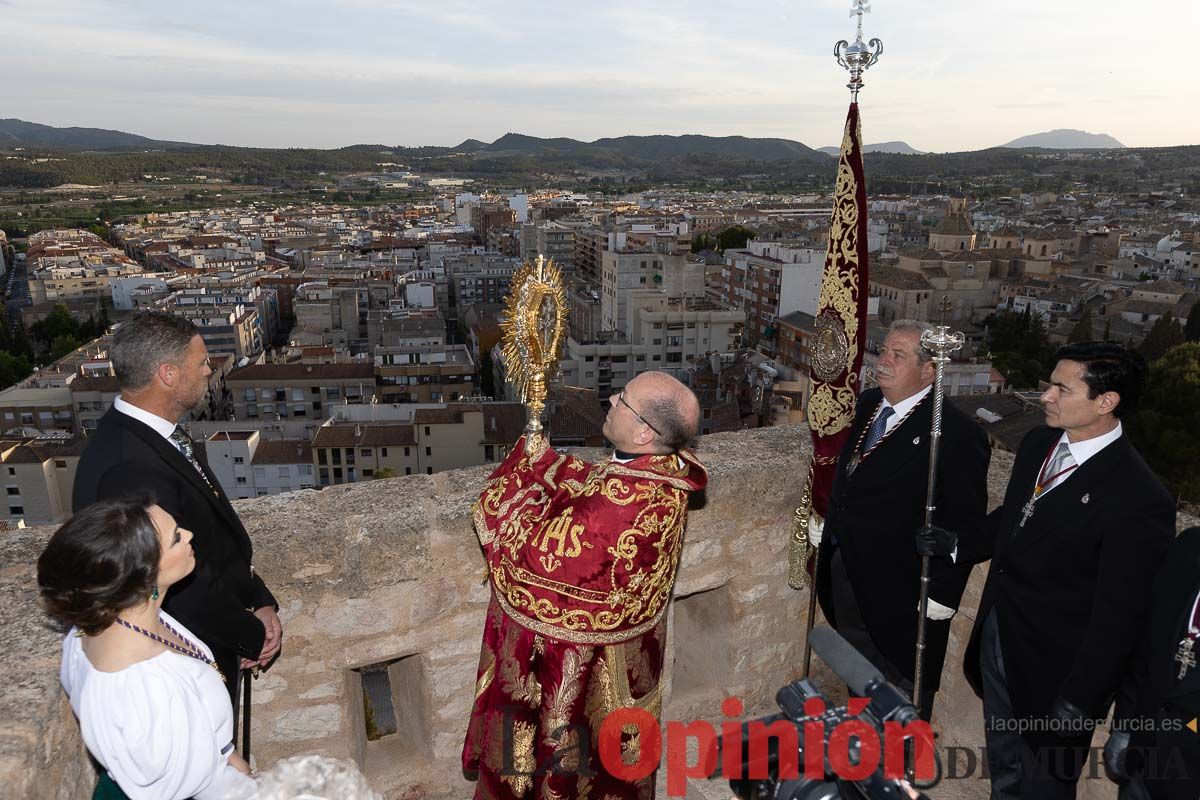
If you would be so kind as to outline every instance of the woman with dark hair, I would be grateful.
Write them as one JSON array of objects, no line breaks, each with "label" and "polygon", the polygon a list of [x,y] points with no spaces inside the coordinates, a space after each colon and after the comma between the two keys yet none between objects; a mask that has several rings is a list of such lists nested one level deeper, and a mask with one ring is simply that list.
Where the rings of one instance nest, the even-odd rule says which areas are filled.
[{"label": "woman with dark hair", "polygon": [[147,499],[99,502],[82,510],[54,533],[38,562],[38,586],[47,611],[71,627],[63,643],[61,681],[80,724],[83,741],[104,770],[92,800],[126,798],[133,800],[211,800],[250,796],[256,787],[246,763],[234,752],[232,741],[233,718],[226,689],[208,646],[160,608],[168,588],[193,572],[192,532],[180,528],[170,514]]}]

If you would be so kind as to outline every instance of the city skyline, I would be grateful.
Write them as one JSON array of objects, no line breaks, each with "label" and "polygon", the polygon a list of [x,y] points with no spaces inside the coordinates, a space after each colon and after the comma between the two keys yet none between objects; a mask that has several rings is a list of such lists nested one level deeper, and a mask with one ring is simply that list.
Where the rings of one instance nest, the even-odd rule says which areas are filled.
[{"label": "city skyline", "polygon": [[[13,22],[0,65],[12,79],[0,91],[0,114],[49,125],[118,129],[158,139],[264,147],[337,147],[359,143],[450,146],[470,137],[490,142],[508,132],[584,140],[627,135],[688,134],[786,138],[817,147],[837,144],[847,99],[846,76],[832,58],[833,41],[854,36],[847,0],[753,0],[735,8],[712,2],[659,2],[651,12],[621,1],[580,7],[527,2],[495,4],[447,0],[435,6],[408,0],[338,0],[328,3],[211,4],[204,10],[168,12],[143,0],[0,1],[0,11]],[[996,146],[1023,135],[1064,127],[1111,135],[1132,148],[1200,143],[1200,114],[1185,99],[1193,93],[1184,70],[1165,71],[1152,56],[1164,28],[1184,29],[1200,21],[1196,8],[1148,0],[1137,18],[1097,12],[1095,2],[1012,0],[1001,14],[982,0],[949,4],[932,0],[877,0],[865,23],[866,36],[884,39],[884,58],[867,74],[862,99],[865,141],[901,140],[922,151],[964,151]]]}]

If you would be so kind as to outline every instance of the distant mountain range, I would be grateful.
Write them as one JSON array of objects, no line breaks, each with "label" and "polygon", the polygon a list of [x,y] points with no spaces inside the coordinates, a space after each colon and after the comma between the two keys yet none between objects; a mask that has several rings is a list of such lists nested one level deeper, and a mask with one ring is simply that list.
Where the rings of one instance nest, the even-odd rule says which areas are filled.
[{"label": "distant mountain range", "polygon": [[603,138],[588,142],[565,138],[547,139],[514,133],[508,133],[489,144],[470,139],[452,149],[482,157],[507,157],[521,155],[583,156],[618,155],[641,160],[662,160],[698,154],[763,161],[802,160],[824,163],[824,157],[810,147],[796,141],[772,138],[751,138],[740,136],[715,137],[696,135],[662,135]]},{"label": "distant mountain range", "polygon": [[[112,130],[53,127],[10,119],[0,121],[0,152],[21,146],[29,158],[0,158],[0,187],[44,189],[66,184],[94,185],[142,180],[146,174],[177,181],[198,173],[237,183],[290,190],[328,181],[327,174],[376,173],[383,163],[399,164],[424,174],[524,185],[540,182],[566,186],[618,180],[628,185],[664,183],[814,189],[825,185],[834,177],[836,159],[790,139],[698,136],[630,136],[584,141],[509,133],[490,143],[469,138],[454,147],[435,146],[411,147],[369,143],[334,149],[256,148],[163,141]],[[1022,177],[1036,183],[1049,171],[1070,180],[1072,165],[1049,163],[1016,146],[1028,140],[1018,140],[1005,147],[958,153],[920,153],[901,141],[868,145],[866,163],[872,191],[887,193],[911,192],[918,181],[923,191],[965,191],[968,178],[1003,176],[1009,187]],[[1137,159],[1108,160],[1096,167],[1133,187],[1190,175],[1200,168],[1200,145],[1138,150],[1153,155],[1153,163]],[[1071,142],[1070,148],[1121,146],[1107,137]],[[62,154],[55,158],[30,158],[54,152]]]},{"label": "distant mountain range", "polygon": [[111,150],[152,148],[159,149],[178,149],[198,146],[186,143],[155,140],[146,137],[115,130],[76,127],[60,128],[14,119],[0,119],[0,147],[33,147],[63,150]]},{"label": "distant mountain range", "polygon": [[1097,134],[1071,129],[1057,129],[1055,130],[1025,136],[1015,139],[1002,146],[1009,148],[1029,148],[1033,147],[1051,149],[1107,149],[1124,148],[1125,146],[1108,134]]},{"label": "distant mountain range", "polygon": [[[904,141],[891,141],[864,145],[862,149],[863,153],[886,153],[910,155],[918,155],[927,152],[914,149]],[[818,151],[835,156],[840,155],[840,147],[829,146],[818,148]]]}]

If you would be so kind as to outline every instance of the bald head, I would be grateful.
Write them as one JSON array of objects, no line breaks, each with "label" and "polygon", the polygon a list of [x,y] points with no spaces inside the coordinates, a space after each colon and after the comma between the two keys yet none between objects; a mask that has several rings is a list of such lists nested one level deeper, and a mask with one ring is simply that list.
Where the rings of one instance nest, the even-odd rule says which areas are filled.
[{"label": "bald head", "polygon": [[688,446],[697,434],[700,417],[700,408],[697,398],[691,390],[675,378],[663,372],[648,372],[636,377],[639,391],[643,393],[645,408],[644,414],[659,432],[659,442],[666,450],[673,451]]}]

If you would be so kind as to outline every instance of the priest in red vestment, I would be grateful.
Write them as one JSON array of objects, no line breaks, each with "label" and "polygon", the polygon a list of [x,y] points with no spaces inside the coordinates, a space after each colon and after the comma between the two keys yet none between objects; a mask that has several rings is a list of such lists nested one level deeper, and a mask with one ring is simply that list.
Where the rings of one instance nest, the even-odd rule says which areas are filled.
[{"label": "priest in red vestment", "polygon": [[[464,772],[477,776],[475,800],[640,800],[654,796],[654,773],[632,783],[605,772],[598,753],[598,732],[607,713],[619,708],[640,708],[659,719],[667,608],[681,551],[689,493],[705,488],[706,470],[686,447],[698,431],[699,404],[690,390],[663,372],[639,374],[611,401],[603,432],[616,449],[611,459],[598,465],[555,452],[540,434],[522,438],[490,478],[474,509],[475,525],[486,559],[492,597],[485,624],[472,713],[463,752]],[[621,733],[622,759],[636,764],[640,750],[636,727]]]}]

